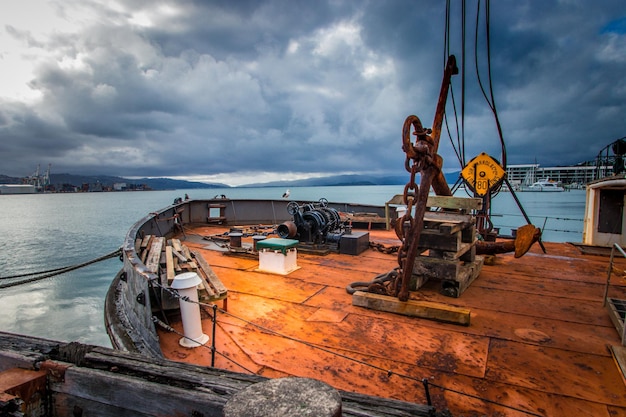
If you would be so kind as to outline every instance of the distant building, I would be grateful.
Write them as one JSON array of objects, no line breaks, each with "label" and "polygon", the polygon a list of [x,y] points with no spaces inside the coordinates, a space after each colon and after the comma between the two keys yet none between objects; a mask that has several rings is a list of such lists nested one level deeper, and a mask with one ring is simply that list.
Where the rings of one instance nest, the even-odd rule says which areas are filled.
[{"label": "distant building", "polygon": [[591,165],[582,165],[555,167],[542,167],[538,164],[525,164],[521,165],[507,165],[507,178],[512,185],[526,186],[543,179],[547,179],[559,182],[563,184],[576,184],[583,185],[598,179],[598,171],[596,167]]},{"label": "distant building", "polygon": [[37,188],[31,184],[0,184],[0,194],[32,194],[37,192]]},{"label": "distant building", "polygon": [[127,183],[114,183],[113,186],[113,190],[116,191],[125,191],[127,188]]}]

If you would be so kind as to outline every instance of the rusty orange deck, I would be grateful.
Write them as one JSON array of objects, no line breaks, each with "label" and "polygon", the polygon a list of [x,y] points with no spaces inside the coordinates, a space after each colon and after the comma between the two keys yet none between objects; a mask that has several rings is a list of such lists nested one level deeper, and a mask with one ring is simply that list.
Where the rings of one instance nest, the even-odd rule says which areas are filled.
[{"label": "rusty orange deck", "polygon": [[[286,276],[257,272],[258,260],[229,256],[206,248],[207,242],[197,238],[221,232],[220,228],[200,227],[184,242],[190,248],[199,250],[228,289],[227,313],[218,313],[216,335],[216,367],[274,377],[293,375],[320,379],[339,389],[420,403],[426,402],[422,379],[428,379],[433,403],[439,410],[449,409],[453,415],[542,416],[609,416],[626,415],[626,389],[623,378],[607,346],[620,344],[620,338],[602,304],[608,264],[608,257],[584,255],[574,246],[566,243],[545,243],[547,255],[536,245],[523,258],[515,259],[512,254],[498,255],[495,264],[484,266],[478,278],[459,299],[439,295],[437,283],[430,283],[411,295],[411,299],[433,301],[471,310],[471,325],[467,327],[376,311],[352,305],[352,297],[344,288],[354,281],[367,281],[398,266],[396,256],[369,249],[359,256],[332,254],[322,256],[298,253],[299,269]],[[159,332],[163,352],[167,359],[207,365],[211,363],[211,348],[186,349],[178,345],[179,334]],[[400,243],[392,232],[370,230],[370,241],[391,245]],[[626,286],[614,278],[609,294],[626,299]],[[211,336],[212,323],[204,312],[203,331]],[[182,325],[173,318],[173,327],[182,333]],[[618,260],[617,268],[625,269],[626,261]]]}]

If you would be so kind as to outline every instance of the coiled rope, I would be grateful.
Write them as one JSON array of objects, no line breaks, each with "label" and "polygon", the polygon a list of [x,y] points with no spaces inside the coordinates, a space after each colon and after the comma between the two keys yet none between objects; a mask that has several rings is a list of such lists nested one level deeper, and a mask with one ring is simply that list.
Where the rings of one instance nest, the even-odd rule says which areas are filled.
[{"label": "coiled rope", "polygon": [[78,264],[64,267],[56,268],[38,272],[28,273],[4,277],[0,277],[0,280],[7,280],[31,276],[29,278],[12,282],[0,284],[0,289],[8,288],[34,282],[66,273],[101,261],[120,256],[121,254],[121,248],[120,248],[110,253],[92,260]]}]

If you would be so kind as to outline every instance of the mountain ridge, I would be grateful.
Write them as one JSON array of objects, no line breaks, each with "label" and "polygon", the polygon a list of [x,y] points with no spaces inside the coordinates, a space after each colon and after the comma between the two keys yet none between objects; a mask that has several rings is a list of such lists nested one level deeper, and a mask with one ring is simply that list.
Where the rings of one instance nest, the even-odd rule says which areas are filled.
[{"label": "mountain ridge", "polygon": [[[260,183],[253,183],[241,185],[235,187],[220,183],[207,183],[194,181],[178,180],[165,177],[132,179],[123,177],[103,175],[82,175],[62,173],[63,174],[50,174],[50,183],[59,189],[64,185],[79,187],[85,184],[98,184],[111,187],[118,182],[140,186],[144,185],[153,190],[184,189],[238,188],[291,187],[336,186],[359,186],[392,185],[405,185],[409,178],[408,174],[402,175],[340,175],[293,180],[285,180]],[[22,184],[22,178],[8,176],[0,174],[0,183],[7,184]],[[459,172],[445,174],[448,183],[454,183],[459,176]]]}]

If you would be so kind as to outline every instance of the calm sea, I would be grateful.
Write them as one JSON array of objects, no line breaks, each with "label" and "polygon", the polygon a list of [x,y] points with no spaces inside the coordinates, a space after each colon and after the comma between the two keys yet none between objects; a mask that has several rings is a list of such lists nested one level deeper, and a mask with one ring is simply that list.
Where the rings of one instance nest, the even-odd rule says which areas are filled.
[{"label": "calm sea", "polygon": [[[136,192],[23,195],[0,195],[0,209],[3,219],[0,223],[0,232],[3,242],[0,258],[0,277],[4,277],[79,264],[112,252],[120,247],[128,230],[137,220],[151,212],[170,205],[174,199],[188,193],[191,198],[207,198],[223,194],[230,198],[280,198],[285,190],[281,188],[231,188],[225,189]],[[2,312],[0,316],[0,330],[64,341],[74,341],[103,346],[111,346],[103,323],[103,303],[109,284],[122,265],[119,259],[110,259],[56,277],[12,288],[0,289]],[[517,193],[522,205],[535,225],[544,229],[544,241],[581,241],[585,198],[584,190],[556,193]],[[303,187],[291,188],[290,199],[296,201],[325,199],[337,202],[352,202],[382,205],[394,195],[403,193],[403,186],[353,186],[349,187]],[[502,191],[493,202],[493,223],[505,234],[510,233],[510,229],[526,224],[522,214],[510,193]]]}]

